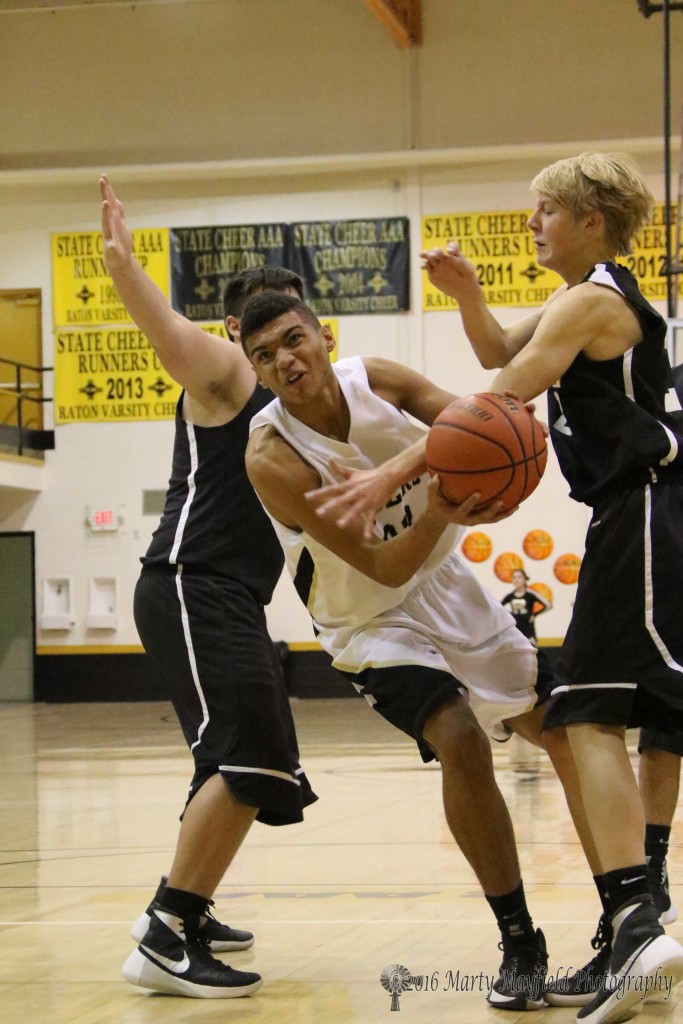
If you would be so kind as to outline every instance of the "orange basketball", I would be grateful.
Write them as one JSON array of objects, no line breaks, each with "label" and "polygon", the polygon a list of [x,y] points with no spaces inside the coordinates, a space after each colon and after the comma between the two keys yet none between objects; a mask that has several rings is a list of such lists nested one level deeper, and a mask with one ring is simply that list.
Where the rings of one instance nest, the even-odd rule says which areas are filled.
[{"label": "orange basketball", "polygon": [[483,393],[457,399],[438,416],[427,435],[426,460],[431,473],[439,475],[442,493],[452,502],[461,503],[476,490],[481,493],[480,507],[501,500],[505,509],[513,508],[531,494],[538,484],[544,471],[547,458],[547,446],[541,425],[519,400],[491,393]]},{"label": "orange basketball", "polygon": [[484,533],[474,531],[466,535],[462,543],[462,551],[464,556],[469,560],[473,562],[482,562],[489,558],[492,552],[492,543],[490,538]]},{"label": "orange basketball", "polygon": [[511,552],[505,552],[496,558],[493,568],[496,576],[502,581],[508,583],[512,581],[512,572],[518,569],[523,569],[523,562],[520,556]]},{"label": "orange basketball", "polygon": [[527,556],[535,560],[540,560],[549,556],[553,549],[553,540],[549,533],[540,529],[536,529],[527,533],[522,541],[524,551]]},{"label": "orange basketball", "polygon": [[[553,602],[553,592],[549,586],[540,582],[529,583],[529,588],[546,598],[548,601]],[[544,606],[537,602],[532,607],[532,614],[537,614],[544,610]]]},{"label": "orange basketball", "polygon": [[560,582],[567,584],[572,584],[577,582],[582,559],[575,554],[567,553],[558,557],[555,562],[553,568],[554,574]]}]

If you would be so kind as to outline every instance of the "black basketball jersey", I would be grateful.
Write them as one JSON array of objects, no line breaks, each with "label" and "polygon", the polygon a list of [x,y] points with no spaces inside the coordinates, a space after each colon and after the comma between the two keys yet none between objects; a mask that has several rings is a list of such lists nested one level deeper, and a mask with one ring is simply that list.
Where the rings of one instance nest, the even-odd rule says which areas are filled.
[{"label": "black basketball jersey", "polygon": [[221,426],[207,428],[187,423],[181,415],[182,393],[176,409],[176,428],[172,470],[162,517],[142,564],[147,568],[182,565],[184,569],[214,573],[240,581],[254,593],[262,604],[268,604],[284,563],[282,551],[272,526],[248,479],[245,466],[245,453],[252,416],[272,400],[272,394],[257,385],[247,403],[233,420]]},{"label": "black basketball jersey", "polygon": [[527,588],[522,596],[517,595],[513,590],[502,599],[503,606],[507,606],[514,619],[517,627],[523,635],[534,640],[536,636],[535,630],[533,608],[538,603],[543,610],[545,606],[537,594],[532,590]]},{"label": "black basketball jersey", "polygon": [[571,497],[592,506],[604,492],[667,474],[679,476],[683,470],[683,414],[673,386],[670,366],[665,346],[666,325],[662,317],[643,297],[632,274],[620,264],[596,264],[584,279],[617,290],[625,297],[638,317],[642,330],[642,341],[619,357],[603,361],[589,360],[582,351],[548,393],[549,417],[552,441],[563,474],[569,483]]}]

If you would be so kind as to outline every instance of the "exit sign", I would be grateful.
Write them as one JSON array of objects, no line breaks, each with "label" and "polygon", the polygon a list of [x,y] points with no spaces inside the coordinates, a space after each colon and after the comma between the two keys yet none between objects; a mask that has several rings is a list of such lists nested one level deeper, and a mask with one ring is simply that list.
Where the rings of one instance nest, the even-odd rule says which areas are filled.
[{"label": "exit sign", "polygon": [[88,509],[86,513],[86,522],[92,531],[117,531],[119,527],[119,516],[115,509],[96,509],[92,510]]}]

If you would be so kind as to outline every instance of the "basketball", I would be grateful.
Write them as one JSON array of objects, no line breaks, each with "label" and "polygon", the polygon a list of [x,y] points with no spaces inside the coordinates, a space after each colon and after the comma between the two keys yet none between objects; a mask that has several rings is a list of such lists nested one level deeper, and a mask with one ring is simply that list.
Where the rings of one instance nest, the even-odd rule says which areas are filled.
[{"label": "basketball", "polygon": [[577,582],[582,559],[573,553],[567,553],[558,557],[554,563],[553,570],[556,577],[560,582],[567,584],[572,584]]},{"label": "basketball", "polygon": [[540,560],[549,556],[553,549],[553,541],[550,535],[545,530],[539,529],[535,529],[528,532],[523,539],[522,543],[525,554],[530,558],[536,560]]},{"label": "basketball", "polygon": [[493,567],[495,576],[502,581],[508,583],[512,581],[512,572],[516,570],[524,568],[522,558],[515,553],[509,552],[505,552],[498,556],[495,561]]},{"label": "basketball", "polygon": [[473,531],[465,536],[462,543],[462,552],[467,559],[473,562],[482,562],[489,558],[492,552],[492,542],[488,535],[481,532]]},{"label": "basketball", "polygon": [[541,425],[519,400],[487,392],[457,399],[438,416],[427,435],[426,458],[430,473],[439,475],[442,494],[450,501],[459,504],[476,491],[482,495],[478,508],[501,500],[505,509],[513,508],[528,497],[538,485],[546,465],[547,446]]}]

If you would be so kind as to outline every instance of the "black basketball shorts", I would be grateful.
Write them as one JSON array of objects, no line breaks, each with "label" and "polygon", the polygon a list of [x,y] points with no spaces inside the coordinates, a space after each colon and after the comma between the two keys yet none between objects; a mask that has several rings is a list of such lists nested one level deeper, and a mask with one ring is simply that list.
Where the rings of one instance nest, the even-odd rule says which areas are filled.
[{"label": "black basketball shorts", "polygon": [[679,756],[683,756],[683,732],[676,732],[668,733],[649,728],[644,728],[640,730],[638,745],[638,750],[640,754],[647,749],[653,749],[662,751]]},{"label": "black basketball shorts", "polygon": [[545,728],[573,722],[595,722],[611,725],[645,726],[667,733],[683,731],[683,632],[681,628],[683,603],[683,485],[657,483],[618,492],[595,509],[588,531],[585,556],[581,568],[573,614],[556,669],[556,682],[544,723]]},{"label": "black basketball shorts", "polygon": [[221,577],[178,570],[174,571],[143,570],[135,590],[134,613],[138,632],[152,665],[169,694],[196,765],[189,800],[209,777],[219,771],[239,801],[260,808],[257,819],[273,826],[302,820],[304,807],[317,800],[299,764],[295,729],[279,665],[267,629],[263,608],[243,584]]},{"label": "black basketball shorts", "polygon": [[422,731],[427,720],[435,711],[464,688],[454,677],[447,672],[421,665],[397,665],[390,668],[368,668],[357,674],[342,672],[352,682],[356,689],[385,720],[415,740],[422,760],[427,763],[437,758],[422,736]]}]

